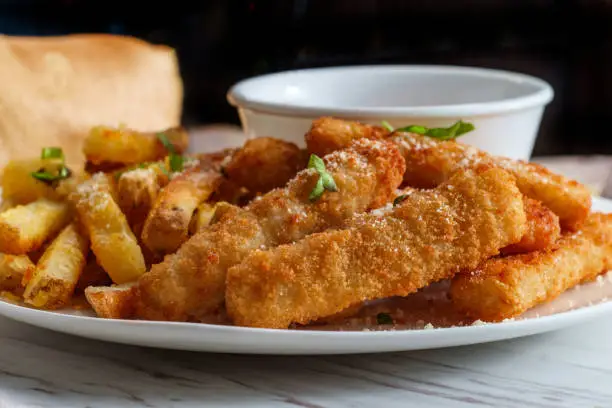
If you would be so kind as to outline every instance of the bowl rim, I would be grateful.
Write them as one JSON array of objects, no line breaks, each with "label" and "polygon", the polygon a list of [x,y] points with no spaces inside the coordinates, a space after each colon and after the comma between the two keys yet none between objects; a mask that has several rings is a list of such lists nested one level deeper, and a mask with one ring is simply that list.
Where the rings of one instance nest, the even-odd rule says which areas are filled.
[{"label": "bowl rim", "polygon": [[[479,67],[452,65],[426,65],[413,64],[409,65],[359,65],[324,67],[289,70],[255,76],[241,80],[231,86],[226,95],[227,101],[233,106],[239,109],[247,109],[264,113],[286,116],[306,117],[337,116],[360,118],[437,117],[471,117],[513,112],[546,105],[554,98],[554,92],[552,86],[542,79],[527,74],[505,70]],[[304,105],[294,105],[284,102],[263,101],[256,95],[250,95],[244,90],[248,85],[298,73],[318,74],[344,70],[358,71],[363,70],[386,70],[425,71],[435,73],[476,74],[484,77],[501,79],[510,82],[519,82],[526,83],[534,87],[535,91],[525,95],[496,101],[458,104],[416,106],[360,107],[320,107]]]}]

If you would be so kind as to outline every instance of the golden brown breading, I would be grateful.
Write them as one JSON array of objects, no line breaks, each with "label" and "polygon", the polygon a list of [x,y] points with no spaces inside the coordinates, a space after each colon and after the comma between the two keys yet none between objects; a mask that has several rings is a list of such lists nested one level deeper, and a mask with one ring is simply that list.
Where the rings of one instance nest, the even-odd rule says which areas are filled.
[{"label": "golden brown breading", "polygon": [[309,131],[305,134],[305,139],[309,152],[322,156],[344,148],[349,145],[353,140],[363,138],[376,139],[380,139],[388,135],[389,131],[381,127],[362,124],[358,122],[348,121],[331,117],[322,117],[314,120]]},{"label": "golden brown breading", "polygon": [[539,201],[524,197],[524,206],[527,217],[527,230],[521,241],[502,249],[501,254],[506,255],[531,252],[548,248],[556,242],[561,233],[560,229],[559,218]]},{"label": "golden brown breading", "polygon": [[470,316],[485,321],[499,321],[517,316],[536,305],[552,299],[582,281],[591,279],[612,267],[612,214],[593,213],[589,216],[581,229],[577,232],[564,234],[555,246],[546,250],[488,260],[472,272],[458,275],[452,281],[450,294],[457,308]]},{"label": "golden brown breading", "polygon": [[591,202],[591,195],[587,187],[575,181],[553,173],[538,164],[512,160],[508,158],[492,156],[472,146],[456,141],[441,141],[433,138],[410,133],[390,133],[383,128],[330,118],[315,120],[306,138],[309,151],[316,153],[339,147],[351,140],[363,137],[379,139],[388,138],[399,146],[406,161],[405,182],[410,186],[420,188],[432,188],[447,180],[458,170],[483,165],[494,165],[508,170],[516,177],[518,187],[524,195],[541,202],[559,216],[562,228],[573,231],[578,228],[590,212]]},{"label": "golden brown breading", "polygon": [[403,161],[396,147],[386,142],[377,142],[363,139],[358,141],[348,149],[339,151],[324,158],[326,168],[335,180],[338,192],[327,191],[315,202],[310,202],[309,195],[320,177],[313,168],[300,171],[284,188],[274,190],[254,200],[243,209],[226,204],[221,208],[219,217],[208,227],[195,234],[174,254],[166,256],[163,262],[152,267],[151,271],[140,278],[136,290],[137,304],[136,317],[153,320],[199,320],[224,303],[226,269],[240,262],[251,250],[292,242],[312,233],[339,226],[355,214],[377,207],[388,201],[401,181],[404,170]]},{"label": "golden brown breading", "polygon": [[281,187],[294,177],[297,172],[306,167],[308,156],[293,143],[269,137],[257,137],[246,141],[243,147],[237,150],[224,168],[224,172],[231,181],[245,188],[254,194],[259,193],[263,194],[275,188]]},{"label": "golden brown breading", "polygon": [[396,206],[355,217],[344,230],[331,230],[308,236],[300,241],[268,250],[255,250],[239,264],[228,270],[226,292],[226,306],[228,314],[237,325],[270,328],[286,328],[292,323],[306,324],[312,321],[332,315],[367,300],[407,295],[433,282],[451,277],[461,270],[474,267],[483,261],[498,254],[501,248],[519,241],[525,232],[526,222],[522,197],[511,175],[503,170],[492,168],[478,174],[471,170],[458,172],[446,183],[434,190],[411,192],[404,197],[404,201]]},{"label": "golden brown breading", "polygon": [[407,169],[404,180],[409,184],[418,187],[432,187],[447,179],[459,169],[483,165],[494,165],[505,169],[512,173],[521,192],[526,196],[539,201],[549,208],[559,217],[562,228],[573,231],[577,230],[590,212],[592,199],[589,190],[583,185],[552,172],[537,164],[513,160],[508,158],[492,156],[471,146],[455,141],[439,141],[432,138],[414,134],[396,134],[391,138],[399,145],[407,164]]}]

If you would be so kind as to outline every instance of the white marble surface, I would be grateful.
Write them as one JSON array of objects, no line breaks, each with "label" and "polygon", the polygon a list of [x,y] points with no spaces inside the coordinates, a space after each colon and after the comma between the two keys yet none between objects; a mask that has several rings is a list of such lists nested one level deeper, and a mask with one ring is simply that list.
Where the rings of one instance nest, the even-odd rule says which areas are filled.
[{"label": "white marble surface", "polygon": [[569,329],[515,340],[456,348],[402,353],[313,357],[246,356],[181,352],[133,347],[88,340],[55,333],[0,318],[0,407],[245,407],[395,407],[416,406],[439,407],[612,407],[612,316]]}]

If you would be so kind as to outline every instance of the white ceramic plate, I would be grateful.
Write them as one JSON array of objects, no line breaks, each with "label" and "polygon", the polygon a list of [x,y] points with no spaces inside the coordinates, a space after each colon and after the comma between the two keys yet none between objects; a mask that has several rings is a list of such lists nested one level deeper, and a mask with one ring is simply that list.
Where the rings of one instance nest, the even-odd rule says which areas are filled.
[{"label": "white ceramic plate", "polygon": [[[207,324],[112,320],[99,319],[78,311],[68,310],[55,312],[41,311],[0,301],[0,314],[15,320],[57,331],[94,339],[135,345],[184,350],[254,354],[337,354],[383,352],[436,348],[488,342],[531,335],[559,329],[602,316],[607,313],[612,314],[612,285],[612,271],[591,283],[579,286],[565,293],[553,301],[535,308],[519,318],[501,323],[427,329],[405,329],[364,331],[345,329],[338,331],[329,328],[304,330],[281,330],[257,329]],[[612,201],[595,197],[593,205],[595,211],[612,212]]]}]

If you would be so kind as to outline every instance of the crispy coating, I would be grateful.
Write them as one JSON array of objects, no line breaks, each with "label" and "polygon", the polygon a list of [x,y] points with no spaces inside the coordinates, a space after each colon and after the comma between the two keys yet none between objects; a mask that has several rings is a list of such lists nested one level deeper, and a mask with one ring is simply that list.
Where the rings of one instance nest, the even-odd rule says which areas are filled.
[{"label": "crispy coating", "polygon": [[412,186],[421,187],[429,187],[434,186],[447,179],[459,169],[470,168],[481,165],[494,165],[505,169],[512,173],[521,192],[526,196],[539,201],[549,208],[559,217],[562,228],[572,231],[577,230],[589,214],[592,200],[589,190],[583,185],[575,181],[553,173],[544,167],[537,164],[514,160],[508,158],[492,156],[471,146],[455,141],[440,141],[424,136],[406,133],[394,135],[392,139],[399,145],[407,164],[407,170],[405,174],[405,181]]},{"label": "crispy coating", "polygon": [[384,138],[389,132],[385,128],[362,124],[358,122],[348,121],[331,117],[322,117],[314,120],[309,131],[305,134],[305,139],[307,146],[309,152],[322,156],[344,148],[349,145],[353,140],[362,138],[377,139]]},{"label": "crispy coating", "polygon": [[590,192],[584,185],[554,173],[537,164],[513,160],[508,158],[492,156],[472,146],[455,141],[442,141],[429,137],[408,133],[390,133],[383,128],[330,118],[315,120],[306,138],[309,151],[317,153],[336,147],[356,138],[366,137],[379,139],[388,138],[399,146],[406,162],[405,182],[412,187],[423,188],[432,188],[447,180],[459,169],[472,168],[482,165],[494,165],[508,170],[516,177],[518,187],[524,195],[541,202],[559,216],[562,228],[572,231],[577,230],[589,213],[592,201]]},{"label": "crispy coating", "polygon": [[345,229],[332,230],[311,235],[298,242],[267,250],[254,251],[239,264],[227,272],[226,306],[228,314],[236,325],[269,328],[286,328],[292,323],[306,324],[312,321],[332,315],[364,301],[395,296],[405,296],[433,282],[450,277],[461,270],[475,267],[483,261],[499,253],[500,248],[519,241],[525,232],[526,222],[522,197],[511,175],[501,169],[493,168],[478,174],[472,170],[459,172],[435,190],[410,192],[401,204],[355,217]]},{"label": "crispy coating", "polygon": [[221,174],[215,171],[199,171],[186,171],[170,181],[168,185],[160,191],[147,217],[142,230],[142,241],[152,252],[164,254],[174,252],[188,239],[189,225],[192,217],[199,204],[208,199],[218,186],[222,178]]},{"label": "crispy coating", "polygon": [[526,197],[524,199],[524,206],[527,217],[527,230],[525,234],[519,242],[502,249],[501,254],[506,255],[531,252],[547,248],[554,244],[560,236],[561,232],[558,216],[540,202]]},{"label": "crispy coating", "polygon": [[403,161],[396,147],[386,142],[377,142],[363,139],[357,142],[348,149],[339,151],[324,158],[327,171],[332,175],[338,188],[337,192],[325,192],[318,201],[312,202],[308,198],[320,175],[312,169],[301,170],[284,188],[274,190],[256,199],[244,208],[221,204],[211,226],[200,231],[192,237],[174,254],[166,256],[163,262],[152,267],[151,271],[140,278],[136,289],[137,305],[136,316],[143,319],[160,320],[199,321],[224,303],[226,269],[238,263],[252,250],[292,242],[312,233],[339,226],[355,214],[377,207],[388,201],[401,181],[404,170]]},{"label": "crispy coating", "polygon": [[536,305],[553,299],[560,294],[583,281],[591,279],[612,267],[612,214],[592,213],[578,232],[564,234],[553,247],[546,250],[488,260],[472,272],[458,275],[452,281],[450,293],[456,307],[470,316],[485,321],[499,321],[517,316]]},{"label": "crispy coating", "polygon": [[243,147],[235,152],[224,168],[225,173],[229,179],[238,185],[244,187],[252,193],[265,193],[275,188],[281,187],[294,177],[297,172],[307,166],[307,155],[293,143],[269,137],[257,137],[246,141]]}]

